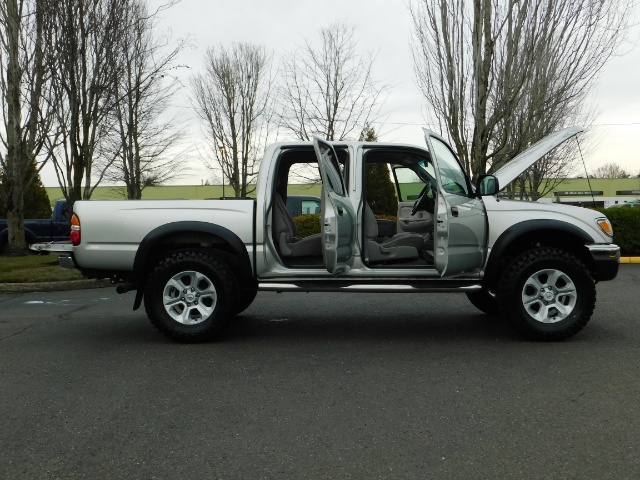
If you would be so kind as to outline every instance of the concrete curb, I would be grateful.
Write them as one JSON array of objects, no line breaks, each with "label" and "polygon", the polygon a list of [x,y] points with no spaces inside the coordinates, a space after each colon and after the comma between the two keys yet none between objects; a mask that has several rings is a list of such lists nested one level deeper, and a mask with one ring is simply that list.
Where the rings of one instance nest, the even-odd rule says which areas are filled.
[{"label": "concrete curb", "polygon": [[110,281],[105,279],[98,280],[92,279],[80,280],[53,282],[16,283],[0,283],[0,293],[22,293],[41,292],[58,291],[84,289],[111,287]]},{"label": "concrete curb", "polygon": [[640,264],[640,257],[621,257],[620,259],[620,263],[623,264]]}]

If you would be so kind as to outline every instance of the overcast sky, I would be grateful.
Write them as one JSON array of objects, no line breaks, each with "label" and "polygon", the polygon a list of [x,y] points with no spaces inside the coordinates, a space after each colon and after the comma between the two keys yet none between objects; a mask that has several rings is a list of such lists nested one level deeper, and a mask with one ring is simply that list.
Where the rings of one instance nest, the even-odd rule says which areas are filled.
[{"label": "overcast sky", "polygon": [[[415,84],[410,48],[412,26],[406,0],[250,0],[181,0],[179,4],[162,14],[160,26],[171,29],[173,38],[190,37],[192,47],[185,50],[180,61],[190,68],[184,71],[185,83],[189,75],[201,70],[202,58],[207,47],[221,43],[244,42],[263,44],[274,53],[275,58],[302,42],[302,37],[313,38],[320,27],[338,21],[348,21],[356,26],[356,34],[361,48],[377,52],[375,75],[381,82],[393,84],[384,108],[388,113],[380,141],[394,141],[423,145],[421,126],[425,125],[423,99]],[[586,135],[599,139],[598,146],[585,158],[589,172],[600,164],[615,161],[635,175],[640,171],[640,154],[636,144],[640,136],[640,49],[634,47],[640,37],[640,26],[635,26],[630,33],[625,56],[612,58],[602,73],[592,99],[599,112],[595,125]],[[192,121],[190,144],[204,146],[197,123],[186,102],[180,101],[186,114]],[[179,184],[200,184],[208,175],[198,161],[193,159],[193,177],[182,179]],[[47,169],[42,178],[46,186],[56,186],[57,182],[51,170]],[[159,4],[159,0],[150,0],[150,5]]]}]

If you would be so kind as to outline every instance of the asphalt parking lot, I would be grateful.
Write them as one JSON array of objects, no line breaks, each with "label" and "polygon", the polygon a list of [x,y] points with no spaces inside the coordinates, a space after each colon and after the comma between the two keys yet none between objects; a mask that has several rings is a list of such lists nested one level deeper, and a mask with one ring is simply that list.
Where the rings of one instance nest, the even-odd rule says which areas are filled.
[{"label": "asphalt parking lot", "polygon": [[480,313],[461,295],[287,294],[262,293],[220,341],[195,345],[174,344],[156,333],[142,311],[132,312],[133,294],[117,295],[113,288],[76,291],[0,295],[0,478],[227,478],[231,479],[372,478],[515,478],[637,479],[640,465],[640,265],[623,265],[617,280],[597,285],[597,308],[588,327],[568,342],[536,343],[522,340],[500,321]]}]

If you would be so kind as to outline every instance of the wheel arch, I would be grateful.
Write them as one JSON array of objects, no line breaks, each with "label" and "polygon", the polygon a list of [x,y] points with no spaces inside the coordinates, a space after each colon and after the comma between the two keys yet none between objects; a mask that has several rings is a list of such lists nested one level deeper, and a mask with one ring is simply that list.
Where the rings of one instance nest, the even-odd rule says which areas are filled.
[{"label": "wheel arch", "polygon": [[566,250],[580,259],[594,273],[595,264],[585,245],[594,243],[594,239],[581,228],[563,221],[548,219],[540,219],[536,220],[527,220],[511,226],[501,234],[491,249],[484,275],[485,283],[489,288],[494,288],[502,271],[511,259],[520,253],[537,246],[554,247]]},{"label": "wheel arch", "polygon": [[135,256],[133,268],[134,281],[138,284],[134,310],[140,307],[147,278],[156,263],[173,251],[178,250],[195,249],[206,250],[213,253],[228,264],[238,276],[239,285],[254,286],[256,282],[248,252],[242,240],[232,231],[219,225],[194,221],[182,221],[165,224],[149,232],[141,242]]},{"label": "wheel arch", "polygon": [[25,241],[28,245],[31,243],[35,243],[35,241],[38,237],[36,234],[29,229],[25,227],[24,231],[25,233]]},{"label": "wheel arch", "polygon": [[[8,242],[8,227],[0,230],[0,254]],[[24,237],[28,247],[29,244],[34,243],[37,236],[32,231],[25,227],[24,230]]]}]

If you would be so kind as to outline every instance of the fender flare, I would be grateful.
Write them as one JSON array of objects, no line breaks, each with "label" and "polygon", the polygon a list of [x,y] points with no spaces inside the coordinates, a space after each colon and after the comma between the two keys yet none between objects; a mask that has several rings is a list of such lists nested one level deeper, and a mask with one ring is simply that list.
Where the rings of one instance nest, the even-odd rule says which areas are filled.
[{"label": "fender flare", "polygon": [[[0,246],[1,246],[8,242],[8,227],[1,230],[0,231]],[[25,240],[29,245],[29,240],[35,240],[37,237],[32,231],[27,228],[24,228],[24,232]]]},{"label": "fender flare", "polygon": [[563,221],[550,219],[537,219],[533,220],[527,220],[516,224],[509,227],[501,234],[492,247],[485,270],[484,279],[490,283],[494,280],[500,269],[500,262],[506,252],[513,243],[527,233],[538,232],[541,230],[551,230],[560,231],[571,235],[579,239],[585,244],[591,244],[595,242],[591,236],[579,227]]},{"label": "fender flare", "polygon": [[153,266],[149,260],[157,246],[169,235],[176,233],[204,233],[214,235],[222,239],[231,251],[231,255],[227,255],[221,259],[229,261],[226,257],[234,255],[237,260],[237,269],[240,279],[240,284],[251,285],[255,284],[255,278],[247,249],[241,239],[232,231],[222,226],[205,222],[193,221],[181,221],[169,223],[161,226],[148,233],[140,243],[134,259],[133,272],[139,283],[134,304],[134,310],[138,309],[142,300],[146,279]]}]

